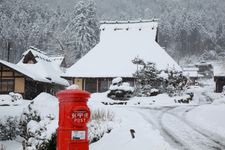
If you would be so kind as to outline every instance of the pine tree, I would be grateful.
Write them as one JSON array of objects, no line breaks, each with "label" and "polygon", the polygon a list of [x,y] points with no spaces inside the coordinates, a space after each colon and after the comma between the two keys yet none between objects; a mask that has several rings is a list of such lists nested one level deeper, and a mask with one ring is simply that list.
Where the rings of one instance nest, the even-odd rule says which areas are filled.
[{"label": "pine tree", "polygon": [[[159,72],[156,68],[155,64],[151,62],[148,62],[146,63],[141,59],[137,57],[132,62],[137,65],[137,71],[135,72],[134,76],[137,80],[137,85],[136,90],[137,95],[142,96],[150,96],[151,94],[151,90],[154,89],[159,89],[159,88],[161,85],[162,81],[159,76],[158,77]],[[139,64],[140,66],[139,68],[138,66]]]},{"label": "pine tree", "polygon": [[[185,88],[187,82],[187,78],[182,75],[182,73],[178,72],[175,70],[168,69],[164,71],[162,70],[157,70],[157,69],[154,63],[150,62],[145,63],[143,60],[137,57],[132,62],[137,65],[137,71],[133,74],[136,79],[136,95],[141,96],[149,96],[156,95],[151,92],[153,91],[157,91],[159,92],[155,94],[158,94],[164,92],[168,93],[169,97],[170,96],[180,95],[184,89],[184,86]],[[168,77],[161,77],[159,74],[163,72],[166,73]]]},{"label": "pine tree", "polygon": [[[73,62],[74,62],[78,59],[85,55],[91,48],[97,44],[99,35],[98,26],[98,20],[97,22],[95,3],[92,1],[79,1],[75,6],[71,17],[69,23],[66,28],[64,32],[67,40],[65,42],[68,48],[69,54],[71,55],[72,53],[73,57],[69,59]],[[74,59],[75,56],[75,60],[70,59]]]},{"label": "pine tree", "polygon": [[186,86],[187,82],[187,78],[181,74],[181,73],[174,70],[169,70],[165,71],[168,73],[168,78],[166,82],[167,83],[166,92],[170,95],[168,96],[172,96],[181,95],[182,93],[183,90],[184,92],[184,87]]}]

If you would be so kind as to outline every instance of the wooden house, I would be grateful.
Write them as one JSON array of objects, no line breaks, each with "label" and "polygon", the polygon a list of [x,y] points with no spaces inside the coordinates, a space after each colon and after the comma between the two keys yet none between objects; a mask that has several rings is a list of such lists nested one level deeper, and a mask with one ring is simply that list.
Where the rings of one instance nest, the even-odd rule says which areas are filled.
[{"label": "wooden house", "polygon": [[91,50],[83,57],[77,62],[69,68],[67,70],[63,77],[78,85],[81,89],[86,90],[90,92],[102,92],[107,91],[111,82],[113,78],[118,77],[122,77],[124,81],[130,82],[131,86],[135,84],[135,79],[133,75],[137,69],[137,65],[132,64],[132,60],[138,57],[142,59],[147,62],[152,62],[156,64],[157,69],[161,70],[165,70],[168,68],[172,68],[181,71],[180,67],[167,53],[157,42],[158,25],[157,20],[142,20],[140,21],[115,21],[101,22],[100,31],[100,42]]},{"label": "wooden house", "polygon": [[[32,99],[42,92],[47,92],[53,94],[59,90],[64,88],[64,87],[69,85],[67,81],[59,76],[62,73],[58,58],[57,61],[54,61],[55,58],[48,57],[45,53],[35,48],[31,47],[30,49],[23,53],[22,59],[16,64],[11,63],[6,61],[0,60],[0,94],[7,94],[10,92],[14,92],[22,94],[25,99]],[[62,63],[63,62],[62,58],[60,59]]]},{"label": "wooden house", "polygon": [[185,66],[187,67],[183,67],[183,75],[186,76],[189,80],[188,84],[190,85],[194,85],[198,84],[198,80],[204,77],[204,76],[198,73],[199,72],[199,68],[198,68],[194,66]]},{"label": "wooden house", "polygon": [[194,65],[199,69],[198,72],[199,74],[203,75],[204,78],[213,78],[213,65],[210,63],[205,62],[201,62]]}]

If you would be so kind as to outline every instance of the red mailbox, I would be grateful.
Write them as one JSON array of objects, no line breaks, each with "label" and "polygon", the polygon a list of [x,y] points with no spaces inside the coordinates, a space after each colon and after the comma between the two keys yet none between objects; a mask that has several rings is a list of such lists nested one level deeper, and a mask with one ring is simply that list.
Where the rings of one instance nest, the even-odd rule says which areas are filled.
[{"label": "red mailbox", "polygon": [[59,127],[57,131],[57,150],[89,150],[89,146],[88,133],[87,124],[90,118],[90,111],[87,105],[88,98],[90,97],[90,93],[86,92],[87,91],[75,90],[65,90],[58,93],[57,92],[57,96],[59,100]]}]

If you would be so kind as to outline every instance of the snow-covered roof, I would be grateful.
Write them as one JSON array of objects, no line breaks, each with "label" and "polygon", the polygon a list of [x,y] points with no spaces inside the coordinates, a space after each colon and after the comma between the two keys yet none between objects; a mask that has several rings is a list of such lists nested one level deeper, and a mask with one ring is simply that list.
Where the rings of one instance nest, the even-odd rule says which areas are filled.
[{"label": "snow-covered roof", "polygon": [[198,67],[192,65],[188,65],[188,66],[182,68],[183,70],[183,75],[189,77],[202,77],[204,76],[198,73],[199,69]]},{"label": "snow-covered roof", "polygon": [[212,65],[211,62],[200,62],[195,64],[197,66],[207,66]]},{"label": "snow-covered roof", "polygon": [[[0,63],[13,69],[36,81],[44,82],[49,83],[53,83],[63,85],[69,85],[68,81],[60,77],[60,75],[62,72],[61,70],[54,66],[55,65],[51,60],[44,52],[38,51],[32,48],[23,53],[23,58],[16,64],[11,63],[1,60],[0,59]],[[31,64],[23,63],[23,60],[24,58],[30,51],[34,56],[37,62],[35,64]]]},{"label": "snow-covered roof", "polygon": [[54,56],[50,57],[50,59],[51,60],[54,65],[55,63],[55,65],[60,67],[64,59],[64,56]]},{"label": "snow-covered roof", "polygon": [[199,71],[199,68],[192,66],[194,67],[183,67],[183,71]]},{"label": "snow-covered roof", "polygon": [[[2,60],[0,60],[0,64],[2,64],[20,73],[25,75],[25,76],[29,77],[33,79],[36,79],[37,77],[37,75],[32,72],[31,72],[25,68],[21,66],[15,64]],[[47,81],[49,80],[45,79],[41,82],[49,82]]]},{"label": "snow-covered roof", "polygon": [[183,73],[184,76],[191,77],[203,77],[203,75],[199,74],[198,71],[194,70],[184,70]]},{"label": "snow-covered roof", "polygon": [[137,66],[132,63],[132,61],[136,56],[147,61],[156,63],[156,67],[161,70],[165,70],[169,67],[173,68],[179,71],[181,71],[180,67],[167,53],[164,49],[160,47],[158,43],[155,41],[157,32],[158,23],[154,21],[143,21],[137,22],[103,22],[100,27],[101,33],[100,38],[100,42],[88,53],[76,63],[70,67],[67,71],[63,76],[68,77],[133,77],[133,73],[137,70]]}]

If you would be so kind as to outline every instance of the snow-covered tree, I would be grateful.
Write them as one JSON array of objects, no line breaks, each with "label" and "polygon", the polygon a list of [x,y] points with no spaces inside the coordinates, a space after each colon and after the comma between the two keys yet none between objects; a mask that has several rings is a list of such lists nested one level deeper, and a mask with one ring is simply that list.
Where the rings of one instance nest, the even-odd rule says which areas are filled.
[{"label": "snow-covered tree", "polygon": [[68,59],[73,59],[72,63],[73,62],[80,58],[88,52],[91,48],[97,44],[99,35],[98,23],[96,13],[95,7],[96,7],[94,2],[89,0],[87,1],[79,1],[75,6],[68,25],[67,26],[64,32],[65,38],[66,39],[65,43],[68,48],[69,54],[71,57],[71,55],[76,57],[75,58],[73,57]]},{"label": "snow-covered tree", "polygon": [[34,120],[32,121],[40,122],[41,120],[41,118],[38,112],[32,107],[33,105],[33,103],[32,103],[28,105],[28,108],[24,110],[21,116],[19,123],[20,132],[20,136],[27,140],[31,137],[30,136],[28,133],[28,129],[27,125],[30,121]]},{"label": "snow-covered tree", "polygon": [[162,79],[157,75],[159,75],[159,71],[156,68],[154,63],[150,62],[145,63],[143,60],[137,57],[132,61],[136,66],[137,64],[137,70],[134,74],[135,79],[136,77],[137,84],[136,91],[137,95],[144,96],[151,96],[151,90],[154,89],[159,89],[161,85]]},{"label": "snow-covered tree", "polygon": [[184,76],[183,76],[181,72],[178,72],[174,70],[169,69],[165,72],[168,74],[168,78],[166,80],[166,91],[170,97],[171,96],[181,95],[184,90],[185,90],[185,87],[187,83],[187,78]]},{"label": "snow-covered tree", "polygon": [[[182,60],[184,56],[190,57],[191,55],[195,55],[199,56],[203,53],[212,50],[222,54],[224,53],[225,45],[225,18],[225,1],[221,0],[181,0],[177,1],[165,0],[164,1],[156,0],[83,0],[83,2],[79,0],[67,0],[66,9],[62,7],[64,3],[58,7],[54,5],[47,5],[41,1],[17,0],[0,0],[0,59],[7,59],[8,54],[7,50],[10,49],[10,61],[17,62],[23,52],[30,46],[35,46],[45,51],[49,51],[53,54],[64,54],[69,64],[73,63],[82,56],[98,42],[98,30],[96,18],[103,20],[135,20],[141,18],[147,19],[156,18],[160,18],[159,31],[159,44],[163,47],[178,60]],[[55,0],[54,4],[58,2],[60,0]]]},{"label": "snow-covered tree", "polygon": [[132,62],[136,65],[139,65],[139,67],[137,66],[137,71],[133,74],[136,79],[136,95],[141,96],[154,96],[160,93],[167,92],[170,96],[179,95],[183,91],[185,86],[187,82],[187,78],[182,75],[182,73],[172,69],[162,70],[157,70],[154,63],[148,62],[146,63],[141,59],[137,57]]}]

